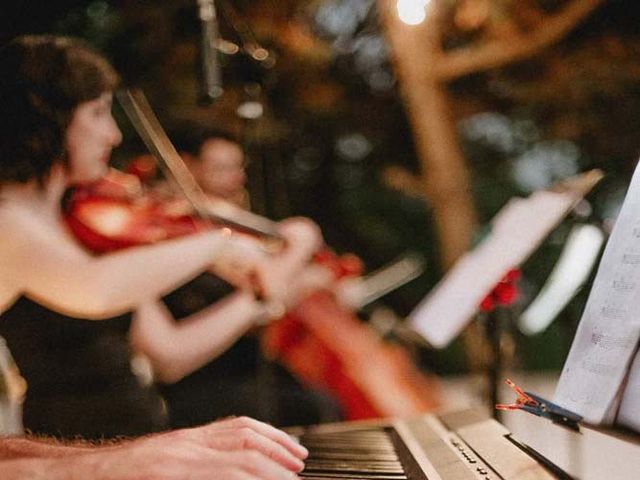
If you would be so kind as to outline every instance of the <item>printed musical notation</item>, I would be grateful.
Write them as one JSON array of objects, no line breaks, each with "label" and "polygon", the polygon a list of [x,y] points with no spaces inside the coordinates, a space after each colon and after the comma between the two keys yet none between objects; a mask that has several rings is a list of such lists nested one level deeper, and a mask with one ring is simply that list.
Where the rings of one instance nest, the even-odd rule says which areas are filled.
[{"label": "printed musical notation", "polygon": [[[626,381],[629,390],[640,389],[640,372],[630,371],[630,366],[640,369],[640,362],[634,361],[640,336],[640,325],[637,319],[640,315],[640,168],[636,168],[630,187],[600,263],[596,277],[554,397],[554,402],[585,417],[586,421],[596,424],[613,422],[616,411],[635,412],[636,418],[640,409],[640,397],[620,394],[620,386]],[[621,416],[618,422],[625,422]],[[628,424],[632,429],[637,426]]]},{"label": "printed musical notation", "polygon": [[612,283],[612,287],[614,291],[621,292],[629,292],[635,289],[636,285],[636,282],[625,279],[627,278],[619,277],[621,278],[614,279]]},{"label": "printed musical notation", "polygon": [[625,265],[640,265],[640,254],[626,253],[622,255],[622,264]]},{"label": "printed musical notation", "polygon": [[634,347],[634,343],[632,339],[628,337],[609,335],[602,333],[594,332],[591,336],[591,341],[593,345],[597,346],[602,349],[606,350],[615,349],[621,349],[626,350]]}]

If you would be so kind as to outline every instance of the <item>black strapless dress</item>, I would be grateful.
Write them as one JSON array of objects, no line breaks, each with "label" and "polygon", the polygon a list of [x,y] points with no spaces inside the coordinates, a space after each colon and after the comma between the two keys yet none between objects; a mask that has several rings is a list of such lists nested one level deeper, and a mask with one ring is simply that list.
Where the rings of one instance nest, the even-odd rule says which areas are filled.
[{"label": "black strapless dress", "polygon": [[62,438],[108,439],[125,436],[137,436],[164,429],[167,423],[166,409],[161,397],[153,388],[146,386],[132,373],[130,362],[131,354],[127,338],[131,320],[131,314],[98,321],[73,318],[54,312],[25,297],[21,298],[0,316],[0,336],[4,337],[28,386],[28,390],[23,408],[23,421],[25,428],[34,433]]}]

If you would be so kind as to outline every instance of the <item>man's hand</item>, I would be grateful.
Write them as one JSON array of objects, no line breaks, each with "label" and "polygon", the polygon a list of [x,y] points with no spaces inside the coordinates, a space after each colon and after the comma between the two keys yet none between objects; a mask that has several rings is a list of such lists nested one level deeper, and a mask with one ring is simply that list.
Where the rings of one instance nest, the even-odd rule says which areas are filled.
[{"label": "man's hand", "polygon": [[[255,450],[250,449],[226,451],[208,448],[182,440],[158,444],[143,443],[121,450],[86,455],[84,461],[92,463],[93,467],[84,471],[91,471],[91,475],[80,477],[68,477],[69,479],[82,478],[91,478],[95,480],[136,480],[141,478],[159,480],[209,480],[213,479],[236,480],[292,480],[298,478],[295,473]],[[66,480],[66,476],[52,477]],[[67,462],[69,468],[72,462]]]},{"label": "man's hand", "polygon": [[304,466],[302,461],[308,454],[306,449],[293,440],[284,432],[259,421],[246,417],[238,417],[215,422],[205,426],[196,428],[179,430],[161,435],[158,440],[168,437],[192,442],[200,446],[220,451],[255,451],[274,461],[293,472],[299,472]]},{"label": "man's hand", "polygon": [[303,460],[309,452],[283,432],[263,423],[244,417],[240,417],[215,422],[206,426],[163,433],[111,446],[81,449],[84,453],[68,455],[61,458],[27,458],[0,463],[0,469],[8,474],[7,480],[16,480],[24,478],[45,478],[49,480],[74,480],[78,479],[109,480],[136,480],[140,479],[167,480],[209,480],[213,479],[236,480],[292,480],[298,478],[296,473],[303,469]]}]

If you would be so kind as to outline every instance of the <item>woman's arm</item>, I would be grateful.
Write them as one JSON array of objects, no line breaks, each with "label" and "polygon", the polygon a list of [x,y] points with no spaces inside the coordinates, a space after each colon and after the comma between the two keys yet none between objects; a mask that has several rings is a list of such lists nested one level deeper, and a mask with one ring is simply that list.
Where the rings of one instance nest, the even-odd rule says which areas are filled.
[{"label": "woman's arm", "polygon": [[220,301],[194,314],[178,323],[173,318],[167,308],[160,302],[149,301],[140,305],[136,311],[130,334],[130,340],[133,348],[144,354],[151,361],[157,380],[167,383],[173,383],[196,370],[224,352],[259,319],[267,314],[264,304],[256,301],[252,293],[239,290]]},{"label": "woman's arm", "polygon": [[286,307],[294,304],[311,288],[324,285],[325,275],[320,276],[320,281],[307,281],[318,277],[307,275],[313,269],[308,266],[309,258],[317,246],[319,235],[315,226],[306,220],[295,219],[283,224],[283,233],[287,241],[287,248],[275,256],[269,257],[244,258],[244,267],[247,271],[240,276],[245,277],[253,268],[260,276],[261,286],[270,304],[255,301],[254,294],[241,290],[177,323],[162,303],[153,301],[141,303],[135,314],[130,337],[133,347],[147,356],[153,365],[157,378],[164,382],[173,383],[217,357],[227,349],[260,318],[273,316],[278,309],[281,317]]},{"label": "woman's arm", "polygon": [[53,225],[49,226],[21,215],[8,221],[7,215],[3,215],[0,224],[0,261],[3,270],[2,295],[8,299],[7,288],[14,290],[14,296],[24,293],[46,306],[72,316],[95,319],[108,317],[125,312],[141,302],[162,296],[206,268],[211,263],[233,254],[233,242],[221,233],[212,232],[193,235],[152,245],[136,247],[97,257],[91,256],[66,235],[63,229]]}]

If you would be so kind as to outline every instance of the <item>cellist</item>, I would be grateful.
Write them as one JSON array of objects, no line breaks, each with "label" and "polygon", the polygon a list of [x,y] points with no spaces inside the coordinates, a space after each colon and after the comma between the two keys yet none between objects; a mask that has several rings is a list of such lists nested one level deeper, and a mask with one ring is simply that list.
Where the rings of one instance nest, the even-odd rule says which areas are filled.
[{"label": "cellist", "polygon": [[[164,406],[154,389],[141,385],[131,370],[127,339],[132,311],[140,304],[153,301],[213,265],[221,266],[228,262],[246,262],[246,251],[238,248],[234,238],[214,230],[97,257],[89,254],[72,239],[61,222],[60,204],[65,188],[72,182],[90,181],[104,175],[112,148],[120,142],[122,136],[111,115],[112,92],[118,77],[106,60],[76,41],[55,37],[21,37],[0,49],[0,102],[3,106],[0,129],[0,334],[5,338],[29,387],[24,408],[24,423],[32,432],[68,437],[104,438],[135,435],[165,428]],[[307,223],[283,226],[282,233],[298,256],[318,242],[318,233]],[[250,448],[272,454],[272,445],[261,440]],[[265,283],[265,267],[259,262],[252,271]],[[286,459],[281,463],[289,469],[291,462]]]},{"label": "cellist", "polygon": [[[351,312],[349,305],[357,304],[361,290],[360,279],[351,275],[358,272],[355,257],[349,255],[339,258],[324,249],[294,280],[298,286],[306,280],[309,286],[285,318],[266,328],[259,349],[255,337],[244,337],[220,358],[176,384],[164,387],[163,391],[173,409],[172,415],[178,426],[208,419],[205,415],[224,414],[231,403],[230,399],[255,390],[256,378],[256,359],[270,367],[271,384],[275,391],[271,396],[278,410],[270,420],[285,424],[300,424],[331,420],[335,414],[347,415],[351,418],[366,418],[383,415],[416,414],[431,408],[437,403],[433,383],[417,371],[406,354],[397,348],[383,345]],[[245,188],[244,154],[237,140],[228,133],[209,128],[187,124],[176,130],[172,136],[191,171],[210,198],[220,198],[248,208],[248,197]],[[194,284],[164,299],[177,318],[187,315],[195,297],[206,303],[207,294],[211,295],[204,282],[204,289]],[[249,397],[249,402],[241,404],[252,414],[259,414],[259,397]],[[367,365],[376,365],[375,369],[368,369]]]},{"label": "cellist", "polygon": [[[151,356],[163,396],[167,400],[171,426],[178,427],[198,425],[229,414],[245,414],[280,426],[308,424],[340,420],[340,413],[336,402],[327,394],[302,385],[280,365],[263,357],[256,332],[246,332],[247,320],[251,318],[251,310],[242,299],[243,293],[214,275],[204,274],[163,298],[164,304],[144,305],[138,310],[132,331],[133,346],[149,352],[143,339],[153,336],[158,322],[170,325],[165,319],[175,317],[178,321],[173,328],[177,329],[221,304],[234,312],[234,316],[223,320],[225,324],[246,326],[235,331],[247,334],[233,338],[229,336],[228,349],[199,368],[167,369],[160,352]],[[185,123],[175,129],[170,136],[190,170],[207,196],[213,199],[221,199],[248,208],[248,197],[245,187],[245,155],[238,141],[227,131],[189,123]],[[312,266],[306,266],[290,283],[287,306],[291,306],[305,291],[303,277],[316,286],[316,280],[323,282],[328,278]]]}]

